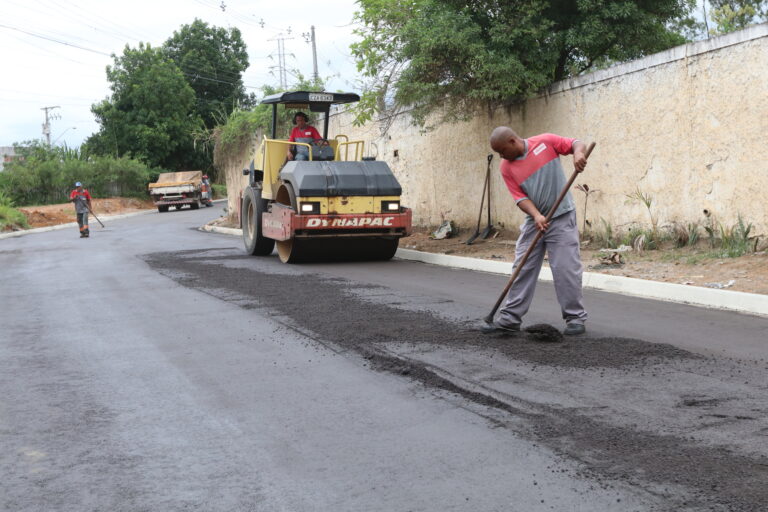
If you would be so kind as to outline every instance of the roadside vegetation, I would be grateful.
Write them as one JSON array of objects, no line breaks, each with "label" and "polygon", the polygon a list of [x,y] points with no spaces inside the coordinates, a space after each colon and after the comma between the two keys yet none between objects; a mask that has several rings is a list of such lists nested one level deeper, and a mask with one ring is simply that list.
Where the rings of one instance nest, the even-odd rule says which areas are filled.
[{"label": "roadside vegetation", "polygon": [[679,261],[689,264],[695,264],[708,259],[737,258],[751,253],[755,253],[765,248],[759,237],[753,234],[753,224],[739,215],[737,222],[731,225],[725,225],[719,222],[713,222],[708,219],[703,222],[693,222],[685,224],[672,222],[662,227],[636,225],[624,230],[618,230],[602,218],[600,226],[595,229],[590,229],[582,233],[583,243],[593,249],[631,249],[633,256],[627,254],[627,258],[641,257],[647,251],[664,251],[663,259],[670,261]]},{"label": "roadside vegetation", "polygon": [[126,157],[92,156],[80,150],[47,145],[39,142],[30,142],[16,147],[16,151],[19,157],[8,163],[0,175],[0,196],[5,198],[17,207],[23,206],[52,204],[66,202],[75,182],[80,181],[94,197],[120,196],[146,198],[147,184],[156,179],[161,169],[152,169],[140,161]]},{"label": "roadside vegetation", "polygon": [[29,228],[26,216],[21,212],[15,208],[12,200],[0,190],[0,232],[12,230],[25,229]]},{"label": "roadside vegetation", "polygon": [[683,223],[674,221],[661,225],[657,215],[653,208],[654,200],[652,195],[643,191],[638,187],[630,194],[626,195],[628,203],[642,204],[647,213],[649,224],[634,223],[621,231],[602,218],[596,227],[587,220],[586,212],[590,195],[599,191],[589,188],[588,184],[580,184],[574,188],[583,193],[585,218],[581,233],[584,245],[594,249],[616,249],[631,250],[636,254],[641,254],[647,251],[664,250],[664,260],[683,261],[694,264],[705,259],[736,258],[751,253],[757,252],[760,244],[760,237],[754,235],[754,226],[739,214],[735,224],[728,226],[717,220],[710,210],[703,210],[703,221]]}]

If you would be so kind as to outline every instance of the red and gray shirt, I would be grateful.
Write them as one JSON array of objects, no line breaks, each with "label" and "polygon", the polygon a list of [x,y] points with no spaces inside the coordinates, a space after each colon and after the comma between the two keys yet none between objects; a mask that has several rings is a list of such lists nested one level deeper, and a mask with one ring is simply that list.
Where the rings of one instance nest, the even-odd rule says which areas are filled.
[{"label": "red and gray shirt", "polygon": [[[527,199],[531,200],[542,215],[546,215],[554,204],[567,181],[558,155],[573,154],[573,144],[577,139],[562,137],[551,133],[547,133],[524,139],[525,149],[524,154],[513,161],[502,159],[500,166],[500,172],[507,186],[517,203]],[[552,217],[552,219],[575,209],[572,196],[569,191]],[[532,221],[531,217],[527,215],[527,220]]]},{"label": "red and gray shirt", "polygon": [[75,209],[76,207],[76,213],[88,213],[88,201],[92,199],[86,188],[81,191],[74,189],[71,193],[70,200],[74,199]]},{"label": "red and gray shirt", "polygon": [[312,126],[306,125],[304,129],[301,129],[297,126],[293,127],[289,139],[290,142],[295,142],[299,139],[307,138],[318,139],[322,138],[317,130]]}]

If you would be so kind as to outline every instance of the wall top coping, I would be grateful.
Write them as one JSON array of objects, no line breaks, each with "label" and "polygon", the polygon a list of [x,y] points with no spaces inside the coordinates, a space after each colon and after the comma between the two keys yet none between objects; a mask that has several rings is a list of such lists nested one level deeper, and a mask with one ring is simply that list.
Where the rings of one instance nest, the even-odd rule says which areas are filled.
[{"label": "wall top coping", "polygon": [[562,92],[607,80],[615,77],[640,71],[661,65],[718,50],[730,46],[762,38],[768,37],[768,23],[762,23],[731,33],[675,47],[646,57],[580,76],[571,78],[552,84],[545,95]]}]

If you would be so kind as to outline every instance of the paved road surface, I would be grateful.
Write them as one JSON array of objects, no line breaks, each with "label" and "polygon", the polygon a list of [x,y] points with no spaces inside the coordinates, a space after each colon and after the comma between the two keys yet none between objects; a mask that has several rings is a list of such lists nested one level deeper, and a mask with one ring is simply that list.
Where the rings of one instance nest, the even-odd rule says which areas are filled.
[{"label": "paved road surface", "polygon": [[[74,229],[0,240],[0,510],[447,511],[768,510],[768,352],[766,319],[597,293],[586,293],[591,315],[589,336],[556,344],[535,342],[527,334],[516,338],[481,337],[472,329],[503,285],[503,277],[402,262],[284,266],[273,258],[244,257],[239,239],[194,230],[220,213],[219,208],[152,214],[116,221],[82,241]],[[560,324],[551,286],[542,283],[528,321]]]}]

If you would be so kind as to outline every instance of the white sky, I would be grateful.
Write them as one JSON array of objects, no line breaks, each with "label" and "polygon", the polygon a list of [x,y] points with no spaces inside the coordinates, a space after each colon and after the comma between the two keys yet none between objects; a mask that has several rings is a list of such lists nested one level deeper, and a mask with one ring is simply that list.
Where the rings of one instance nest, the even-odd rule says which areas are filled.
[{"label": "white sky", "polygon": [[58,145],[78,146],[91,134],[99,129],[89,107],[110,94],[105,68],[113,62],[109,54],[121,55],[126,44],[136,48],[140,40],[158,47],[184,24],[191,24],[196,17],[216,27],[239,27],[248,50],[250,66],[242,77],[248,91],[262,94],[258,88],[265,84],[279,85],[276,35],[294,38],[285,41],[288,69],[297,69],[307,77],[312,75],[312,48],[301,36],[315,26],[317,43],[319,76],[327,79],[327,90],[356,91],[357,71],[349,50],[350,43],[354,41],[352,15],[358,7],[354,0],[223,0],[226,9],[221,8],[222,0],[0,0],[0,146],[10,146],[16,142],[42,138],[43,106],[61,106],[51,112],[61,117],[51,122],[51,141]]}]

